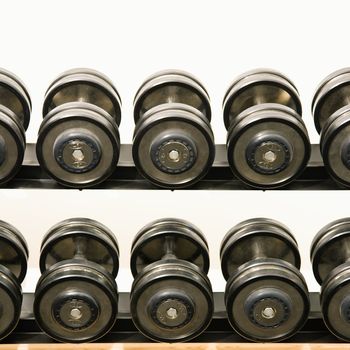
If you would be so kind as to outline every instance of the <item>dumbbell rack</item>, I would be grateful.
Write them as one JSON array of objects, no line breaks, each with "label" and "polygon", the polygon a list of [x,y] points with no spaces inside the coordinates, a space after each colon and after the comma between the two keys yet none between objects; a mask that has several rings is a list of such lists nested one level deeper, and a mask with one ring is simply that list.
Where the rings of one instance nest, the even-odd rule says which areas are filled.
[{"label": "dumbbell rack", "polygon": [[[120,157],[117,169],[108,180],[99,185],[94,187],[100,189],[155,189],[157,188],[139,175],[134,165],[132,158],[132,146],[124,143],[121,147]],[[216,156],[212,167],[206,176],[190,189],[201,190],[240,190],[249,189],[242,182],[234,178],[227,161],[226,152],[226,146],[220,144],[216,146]],[[37,160],[35,152],[35,144],[27,144],[23,165],[19,172],[11,182],[6,185],[6,188],[18,188],[59,189],[63,187],[47,176],[41,169]],[[301,176],[295,181],[285,188],[287,190],[335,190],[340,189],[329,177],[325,170],[319,149],[319,145],[313,144],[311,156],[307,167]]]},{"label": "dumbbell rack", "polygon": [[[96,188],[109,190],[118,189],[156,189],[153,185],[139,175],[133,163],[131,153],[131,145],[122,145],[118,168],[109,180],[97,186]],[[36,158],[34,144],[28,144],[23,165],[16,177],[5,188],[29,189],[61,189],[63,187],[47,176],[41,169]],[[217,145],[215,160],[213,166],[206,176],[191,189],[197,190],[250,190],[243,184],[234,178],[227,162],[225,145]],[[286,190],[335,190],[340,189],[329,177],[324,168],[318,145],[312,145],[312,154],[308,166],[300,177],[286,188]],[[215,308],[213,321],[207,330],[195,340],[195,342],[238,343],[247,343],[240,337],[233,331],[228,322],[226,316],[223,293],[214,293]],[[337,342],[336,338],[330,334],[323,322],[321,314],[318,293],[310,293],[311,309],[308,322],[298,334],[287,342],[292,343],[321,343]],[[24,294],[24,300],[22,310],[21,319],[15,331],[6,339],[6,343],[49,343],[54,342],[40,330],[34,320],[32,308],[33,294]],[[125,343],[136,342],[150,342],[140,334],[132,323],[129,307],[129,293],[120,293],[118,321],[111,332],[99,341],[110,343],[121,342]]]},{"label": "dumbbell rack", "polygon": [[[246,342],[233,331],[226,318],[223,293],[214,293],[214,298],[215,308],[213,320],[207,330],[194,340],[197,342],[223,342],[227,343],[238,342]],[[16,329],[10,336],[6,338],[6,343],[52,343],[54,341],[42,332],[38,327],[35,322],[32,309],[33,298],[33,294],[24,294],[24,299],[22,309],[21,319]],[[99,340],[99,342],[108,343],[120,342],[124,343],[145,342],[151,342],[145,337],[139,333],[133,324],[131,319],[129,307],[129,293],[120,293],[118,320],[111,332]],[[320,310],[319,297],[318,293],[310,293],[311,307],[309,319],[301,331],[290,340],[290,342],[298,343],[303,342],[334,342],[335,338],[331,335],[323,323]]]}]

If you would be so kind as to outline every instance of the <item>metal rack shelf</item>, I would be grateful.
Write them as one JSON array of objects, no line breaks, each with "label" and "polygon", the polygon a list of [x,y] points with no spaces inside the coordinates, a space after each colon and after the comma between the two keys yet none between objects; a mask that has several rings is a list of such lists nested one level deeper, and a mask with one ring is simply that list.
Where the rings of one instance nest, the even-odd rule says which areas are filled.
[{"label": "metal rack shelf", "polygon": [[[215,308],[213,320],[207,330],[192,342],[202,342],[238,343],[247,342],[234,332],[228,322],[224,305],[224,297],[223,293],[214,293],[214,298]],[[14,332],[4,340],[7,344],[32,343],[53,343],[54,341],[42,332],[37,325],[34,319],[32,308],[33,300],[33,294],[24,294],[24,297],[20,322]],[[111,332],[98,341],[102,343],[128,343],[151,342],[146,338],[135,328],[131,319],[129,307],[129,293],[120,293],[119,302],[119,309],[118,320]],[[290,343],[298,343],[302,342],[313,343],[323,343],[338,342],[336,338],[330,334],[323,322],[321,315],[318,293],[310,293],[311,307],[309,319],[300,332],[287,341]]]},{"label": "metal rack shelf", "polygon": [[[108,180],[93,189],[159,189],[143,178],[139,175],[133,163],[131,150],[132,146],[128,144],[121,145],[121,153],[117,169]],[[190,189],[197,190],[205,189],[208,190],[244,190],[251,189],[246,186],[240,181],[235,179],[229,167],[226,156],[226,145],[216,145],[216,155],[214,163],[212,167],[204,178]],[[43,189],[62,189],[63,187],[47,176],[40,167],[35,154],[35,144],[28,144],[27,147],[23,164],[20,171],[13,180],[4,186],[4,188],[20,188]],[[339,190],[341,189],[335,182],[331,180],[324,167],[318,145],[312,145],[312,152],[310,160],[307,167],[301,177],[283,189],[289,190]]]}]

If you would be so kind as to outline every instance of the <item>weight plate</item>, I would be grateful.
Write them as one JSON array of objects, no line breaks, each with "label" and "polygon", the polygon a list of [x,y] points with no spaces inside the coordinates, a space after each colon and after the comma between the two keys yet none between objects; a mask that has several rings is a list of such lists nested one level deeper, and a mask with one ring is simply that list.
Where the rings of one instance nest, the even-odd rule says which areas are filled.
[{"label": "weight plate", "polygon": [[74,102],[65,104],[52,110],[44,120],[40,128],[36,149],[39,162],[48,174],[58,182],[66,186],[75,187],[89,187],[97,184],[108,178],[116,168],[119,157],[120,147],[120,141],[118,128],[116,124],[108,114],[100,108],[90,104],[84,103]]},{"label": "weight plate", "polygon": [[309,138],[306,128],[301,118],[291,109],[287,107],[275,104],[261,104],[245,109],[230,126],[227,136],[227,155],[230,166],[235,176],[247,184],[254,187],[263,189],[270,188],[278,188],[286,185],[299,176],[305,168],[310,157],[311,149]]},{"label": "weight plate", "polygon": [[339,109],[347,105],[348,105],[348,97],[350,94],[350,68],[345,68],[336,71],[327,76],[320,84],[315,93],[312,103],[312,111],[316,128],[319,133],[320,133],[329,117]]},{"label": "weight plate", "polygon": [[257,69],[245,73],[236,78],[227,91],[223,101],[224,120],[227,131],[229,129],[230,125],[238,115],[246,109],[258,104],[273,103],[283,105],[290,108],[300,115],[303,114],[298,92],[294,84],[285,76],[279,72],[268,69]]},{"label": "weight plate", "polygon": [[52,110],[56,107],[66,103],[79,101],[82,102],[86,102],[98,106],[112,116],[118,125],[120,125],[121,117],[121,102],[120,97],[116,89],[110,80],[103,74],[95,70],[83,68],[78,68],[76,69],[68,70],[57,77],[51,84],[47,90],[43,106],[43,115],[44,117]]},{"label": "weight plate", "polygon": [[162,104],[179,103],[191,106],[202,113],[209,122],[211,119],[211,111],[209,97],[207,92],[202,84],[193,76],[186,72],[175,70],[166,70],[155,74],[146,79],[136,93],[134,101],[134,116],[135,124],[149,110],[154,107]]},{"label": "weight plate", "polygon": [[197,266],[206,274],[209,269],[209,258],[208,245],[203,235],[199,229],[190,223],[184,220],[172,218],[164,218],[152,222],[141,229],[137,234],[132,244],[130,265],[132,273],[134,277],[144,269],[148,265],[152,263],[171,256],[171,257],[191,262]]},{"label": "weight plate", "polygon": [[0,264],[0,339],[2,339],[9,335],[15,328],[18,322],[19,321],[22,303],[22,294],[21,287],[17,280],[16,276],[12,274],[12,272],[4,266]]},{"label": "weight plate", "polygon": [[346,106],[341,108],[331,115],[325,123],[322,130],[320,144],[321,152],[326,169],[334,180],[343,185],[349,187],[350,185],[350,140],[349,136],[350,124],[350,106]]},{"label": "weight plate", "polygon": [[9,109],[15,116],[17,122],[23,126],[24,130],[27,130],[30,121],[31,107],[31,100],[28,92],[25,86],[21,80],[16,76],[12,73],[4,69],[0,68],[0,104]]},{"label": "weight plate", "polygon": [[23,161],[26,143],[25,138],[25,131],[23,127],[19,122],[13,112],[4,106],[0,105],[0,184],[4,184],[13,178],[19,170]]},{"label": "weight plate", "polygon": [[345,341],[350,341],[350,333],[349,329],[350,315],[350,300],[349,296],[350,290],[350,266],[349,261],[333,269],[326,278],[322,286],[321,295],[321,304],[324,321],[328,329],[336,336]]},{"label": "weight plate", "polygon": [[26,241],[22,235],[15,227],[8,223],[0,220],[0,266],[4,266],[11,271],[11,272],[17,279],[20,284],[23,281],[25,277],[27,269],[28,250]]},{"label": "weight plate", "polygon": [[132,287],[130,304],[133,321],[136,327],[146,336],[156,341],[171,342],[187,341],[201,334],[207,327],[211,320],[213,312],[213,297],[210,282],[197,266],[189,262],[173,259],[162,263],[156,262],[146,267],[137,277],[134,282]]},{"label": "weight plate", "polygon": [[135,165],[142,176],[143,176],[156,185],[167,188],[180,188],[189,186],[195,183],[205,176],[214,161],[215,151],[214,136],[209,123],[205,121],[202,114],[191,107],[179,104],[170,104],[155,107],[145,114],[144,118],[139,122],[135,129],[132,152]]},{"label": "weight plate", "polygon": [[330,273],[334,269],[348,260],[350,256],[347,248],[350,243],[350,218],[342,218],[332,222],[323,227],[317,234],[312,242],[310,254],[314,275],[320,285]]},{"label": "weight plate", "polygon": [[33,309],[36,320],[41,329],[51,337],[59,341],[75,343],[91,341],[94,341],[106,334],[112,327],[116,321],[118,310],[118,293],[116,284],[111,275],[99,265],[88,261],[82,262],[78,259],[58,263],[45,271],[39,280],[36,289]]},{"label": "weight plate", "polygon": [[225,236],[221,244],[220,252],[222,272],[226,280],[243,264],[254,259],[265,258],[269,258],[280,259],[300,268],[300,256],[296,240],[291,233],[288,228],[279,222],[271,219],[263,218],[254,218],[242,222],[232,228]]},{"label": "weight plate", "polygon": [[85,260],[91,261],[103,267],[116,278],[119,267],[119,250],[117,241],[113,233],[105,226],[94,220],[83,218],[71,218],[63,221],[52,227],[45,236],[42,242],[40,260],[40,268],[42,273],[58,262],[79,257]]},{"label": "weight plate", "polygon": [[307,321],[309,313],[309,295],[306,283],[298,269],[292,265],[282,260],[272,259],[260,259],[248,262],[240,266],[236,272],[227,282],[225,294],[225,301],[229,322],[236,332],[246,339],[259,342],[274,341],[281,341],[290,337],[296,333],[304,324]]}]

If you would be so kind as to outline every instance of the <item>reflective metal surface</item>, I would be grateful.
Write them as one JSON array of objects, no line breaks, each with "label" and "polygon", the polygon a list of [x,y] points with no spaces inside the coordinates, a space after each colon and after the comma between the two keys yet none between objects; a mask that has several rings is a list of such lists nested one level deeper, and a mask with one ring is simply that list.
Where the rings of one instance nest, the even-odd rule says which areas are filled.
[{"label": "reflective metal surface", "polygon": [[21,233],[14,227],[8,223],[0,220],[0,339],[5,337],[13,331],[19,321],[21,305],[22,305],[22,292],[20,283],[24,280],[27,270],[28,248],[25,240]]},{"label": "reflective metal surface", "polygon": [[191,223],[181,219],[168,218],[164,218],[155,221],[142,228],[136,235],[132,244],[130,266],[134,277],[148,265],[154,262],[164,259],[168,256],[191,262],[207,273],[209,269],[209,255],[207,243],[201,231]]},{"label": "reflective metal surface", "polygon": [[119,267],[119,250],[117,241],[113,233],[105,226],[94,220],[83,218],[73,218],[60,222],[49,230],[43,239],[41,248],[40,261],[41,273],[56,263],[61,261],[79,257],[96,263],[103,267],[116,278]]},{"label": "reflective metal surface", "polygon": [[37,155],[40,163],[47,173],[57,181],[66,186],[79,187],[89,187],[101,182],[110,176],[115,169],[119,158],[120,142],[118,126],[121,119],[121,102],[117,91],[108,78],[101,73],[88,69],[75,69],[63,73],[50,86],[46,94],[43,107],[43,113],[44,119],[40,127],[37,145]]},{"label": "reflective metal surface", "polygon": [[194,265],[181,260],[174,259],[168,260],[163,263],[154,263],[146,267],[136,278],[132,286],[130,303],[131,313],[136,327],[145,335],[153,340],[167,342],[187,341],[197,336],[207,328],[211,320],[213,309],[213,300],[210,282],[202,272],[198,269],[193,269]]},{"label": "reflective metal surface", "polygon": [[[42,167],[57,181],[67,186],[78,187],[87,187],[92,186],[103,181],[110,176],[115,169],[118,161],[120,144],[118,127],[107,113],[95,106],[83,104],[79,102],[74,102],[58,107],[48,114],[40,128],[36,149],[38,159]],[[78,156],[76,153],[77,149],[81,152]]]},{"label": "reflective metal surface", "polygon": [[188,74],[180,71],[167,71],[158,73],[146,80],[137,92],[134,103],[134,109],[135,127],[133,143],[133,157],[135,165],[142,175],[156,185],[167,188],[178,188],[190,186],[201,179],[208,171],[214,159],[215,152],[214,145],[214,136],[210,126],[211,111],[208,94],[197,80]]},{"label": "reflective metal surface", "polygon": [[22,235],[15,227],[4,221],[0,221],[0,265],[5,267],[10,270],[20,283],[24,280],[27,270],[27,260],[29,254],[26,241]]},{"label": "reflective metal surface", "polygon": [[0,339],[1,339],[7,336],[14,330],[16,326],[19,321],[20,316],[20,312],[22,304],[22,292],[21,287],[16,277],[7,268],[2,265],[0,265],[0,330]]},{"label": "reflective metal surface", "polygon": [[275,259],[258,259],[249,262],[241,266],[237,272],[231,276],[227,283],[225,295],[228,317],[233,328],[243,337],[255,341],[281,341],[290,337],[298,331],[306,322],[309,312],[309,304],[307,287],[306,283],[298,269],[292,265],[281,260]]},{"label": "reflective metal surface", "polygon": [[280,223],[274,220],[265,218],[255,218],[240,223],[232,228],[225,236],[221,244],[220,254],[222,267],[222,271],[226,280],[242,265],[247,262],[251,261],[255,259],[268,258],[281,259],[299,268],[300,266],[300,256],[295,238],[292,235],[287,227]]},{"label": "reflective metal surface", "polygon": [[119,126],[121,119],[121,99],[115,87],[109,78],[100,72],[92,69],[84,68],[76,68],[64,72],[55,79],[50,85],[46,92],[43,108],[43,115],[44,117],[54,108],[63,104],[76,101],[89,103],[97,106],[104,110],[115,119],[115,120]]},{"label": "reflective metal surface", "polygon": [[27,130],[30,120],[31,106],[32,108],[30,96],[23,82],[15,75],[13,73],[1,68],[0,71],[0,104],[5,107],[11,110],[18,122],[23,126],[24,130]]},{"label": "reflective metal surface", "polygon": [[225,302],[228,316],[231,326],[242,336],[250,340],[259,342],[270,341],[280,341],[288,338],[295,334],[306,322],[309,311],[309,303],[307,285],[299,270],[300,264],[300,256],[296,241],[286,226],[274,220],[263,218],[255,218],[240,223],[234,227],[227,233],[222,242],[220,252],[223,275],[227,281],[225,295]]},{"label": "reflective metal surface", "polygon": [[324,160],[325,166],[333,179],[343,186],[350,187],[350,143],[348,135],[349,130],[350,112],[349,96],[350,94],[350,68],[344,68],[333,73],[326,77],[320,85],[315,93],[312,105],[312,110],[316,127],[321,136],[320,145],[322,156]]},{"label": "reflective metal surface", "polygon": [[183,220],[168,218],[152,222],[140,230],[132,243],[131,258],[130,264],[134,279],[130,296],[130,307],[133,320],[137,328],[146,336],[157,341],[170,342],[187,341],[201,334],[208,326],[211,320],[213,311],[213,296],[210,281],[206,275],[209,268],[209,256],[207,243],[202,233],[193,225]]},{"label": "reflective metal surface", "polygon": [[332,222],[325,226],[318,232],[313,241],[311,247],[311,259],[316,280],[321,284],[321,304],[324,320],[329,330],[339,338],[350,342],[350,333],[349,329],[350,315],[350,299],[349,301],[350,281],[350,218],[343,218]]},{"label": "reflective metal surface", "polygon": [[65,342],[83,342],[96,340],[108,332],[116,320],[118,309],[118,292],[115,280],[119,266],[119,252],[117,240],[113,234],[108,228],[96,221],[84,218],[73,218],[61,222],[50,229],[43,239],[40,258],[40,266],[42,273],[36,287],[34,306],[35,317],[42,330],[54,339]]},{"label": "reflective metal surface", "polygon": [[6,183],[13,178],[20,169],[23,159],[26,145],[25,140],[25,131],[28,127],[30,118],[31,108],[31,103],[29,95],[22,82],[13,74],[3,69],[0,69],[0,184]]},{"label": "reflective metal surface", "polygon": [[251,106],[268,103],[274,103],[288,107],[301,115],[302,110],[298,92],[295,86],[288,77],[279,72],[269,69],[264,69],[262,68],[249,71],[237,77],[228,89],[223,100],[224,116],[225,125],[227,130],[236,117],[242,112]]},{"label": "reflective metal surface", "polygon": [[322,285],[321,296],[321,303],[324,320],[327,326],[332,333],[340,339],[350,342],[350,333],[349,329],[350,315],[350,302],[349,298],[350,286],[350,266],[349,262],[347,262],[338,266],[331,271]]},{"label": "reflective metal surface", "polygon": [[332,73],[325,78],[319,85],[314,95],[312,103],[312,111],[314,118],[316,129],[320,133],[328,118],[336,111],[349,104],[348,99],[350,92],[350,68],[343,68]]},{"label": "reflective metal surface", "polygon": [[108,332],[115,323],[117,316],[118,293],[116,284],[112,276],[108,274],[106,270],[94,263],[77,259],[58,263],[55,267],[48,270],[41,276],[36,289],[34,303],[34,313],[36,320],[43,331],[58,341],[69,342],[83,342],[96,340]]},{"label": "reflective metal surface", "polygon": [[134,99],[134,114],[135,124],[150,109],[158,105],[170,103],[178,103],[191,106],[200,111],[210,122],[211,116],[211,111],[208,93],[202,84],[197,78],[187,72],[176,70],[165,70],[154,74],[146,79],[139,88]]},{"label": "reflective metal surface", "polygon": [[297,90],[293,84],[284,76],[278,72],[261,69],[249,72],[237,78],[227,92],[223,103],[225,124],[228,131],[227,136],[227,155],[230,166],[235,175],[248,185],[259,188],[273,188],[285,186],[299,176],[306,167],[310,154],[310,143],[305,125],[301,118],[301,106]]}]

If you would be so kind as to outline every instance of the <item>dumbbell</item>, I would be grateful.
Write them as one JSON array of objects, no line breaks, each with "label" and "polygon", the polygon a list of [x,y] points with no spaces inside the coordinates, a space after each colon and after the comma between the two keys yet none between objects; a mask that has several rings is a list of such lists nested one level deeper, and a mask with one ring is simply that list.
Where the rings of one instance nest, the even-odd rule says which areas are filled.
[{"label": "dumbbell", "polygon": [[25,132],[29,126],[31,110],[31,102],[29,94],[21,80],[13,74],[3,69],[0,69],[0,184],[4,184],[13,178],[19,170],[23,160],[26,146],[26,141]]},{"label": "dumbbell", "polygon": [[40,127],[36,149],[39,162],[43,169],[54,179],[62,185],[81,188],[95,185],[107,179],[116,168],[120,151],[120,140],[118,128],[121,120],[121,102],[118,92],[109,79],[101,73],[90,69],[73,69],[63,73],[52,82],[46,93],[43,108],[43,121]]},{"label": "dumbbell", "polygon": [[157,73],[148,78],[141,86],[137,92],[134,101],[134,118],[136,126],[134,131],[132,152],[135,165],[141,175],[156,185],[170,189],[188,187],[200,180],[209,170],[213,162],[215,154],[214,136],[210,125],[211,111],[208,93],[200,82],[194,77],[188,73],[176,70],[170,70]]},{"label": "dumbbell", "polygon": [[225,292],[225,302],[228,318],[231,325],[236,332],[246,339],[258,342],[273,341],[280,341],[288,338],[295,334],[306,322],[309,312],[309,296],[306,283],[299,270],[300,264],[300,257],[296,241],[287,228],[279,222],[264,218],[255,218],[240,223],[232,228],[223,239],[220,252],[222,272],[227,282]]},{"label": "dumbbell", "polygon": [[93,341],[105,335],[112,327],[117,319],[118,307],[118,291],[115,279],[118,272],[119,262],[119,253],[118,244],[114,235],[108,228],[96,221],[84,218],[73,218],[61,222],[50,229],[44,238],[41,246],[40,263],[41,276],[36,287],[33,309],[36,321],[42,330],[51,337],[59,341],[75,343]]},{"label": "dumbbell", "polygon": [[134,279],[130,295],[130,306],[132,318],[135,325],[144,335],[154,340],[162,342],[172,342],[187,341],[201,334],[207,327],[211,320],[213,312],[213,295],[211,285],[207,275],[209,263],[208,245],[203,235],[198,228],[183,220],[168,218],[155,221],[141,229],[136,236],[132,244],[130,265]]},{"label": "dumbbell", "polygon": [[263,189],[282,187],[297,178],[305,168],[309,160],[311,147],[306,127],[301,117],[302,109],[297,89],[287,77],[278,72],[268,69],[257,69],[246,73],[236,78],[227,91],[223,101],[224,124],[227,130],[227,156],[231,169],[235,176],[250,186]]},{"label": "dumbbell", "polygon": [[311,247],[311,258],[314,275],[317,281],[321,286],[321,293],[320,298],[323,317],[325,324],[332,333],[339,338],[349,342],[350,340],[350,329],[349,325],[350,319],[350,224],[350,218],[344,218],[332,222],[324,227],[318,232],[313,241]]},{"label": "dumbbell", "polygon": [[312,111],[316,128],[320,135],[320,149],[326,169],[333,179],[344,186],[350,187],[350,140],[349,136],[350,124],[350,105],[349,101],[350,91],[350,68],[338,70],[325,78],[318,87],[313,99],[312,106]]},{"label": "dumbbell", "polygon": [[14,330],[20,318],[22,302],[22,294],[21,283],[24,279],[26,274],[27,268],[28,250],[26,242],[24,238],[18,230],[11,225],[3,221],[0,221],[0,247],[1,251],[0,258],[0,339],[4,338]]}]

